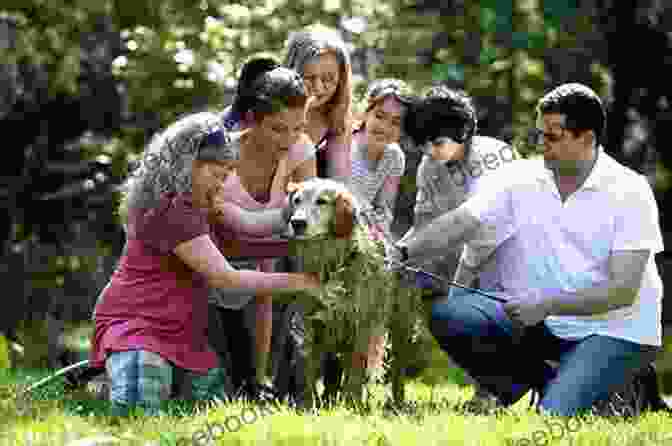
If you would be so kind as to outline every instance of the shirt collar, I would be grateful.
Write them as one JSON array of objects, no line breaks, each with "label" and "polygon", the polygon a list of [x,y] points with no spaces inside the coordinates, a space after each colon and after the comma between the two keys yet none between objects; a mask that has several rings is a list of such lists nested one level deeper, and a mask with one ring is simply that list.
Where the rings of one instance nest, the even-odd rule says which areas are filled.
[{"label": "shirt collar", "polygon": [[[598,146],[597,151],[597,158],[587,178],[578,190],[597,190],[605,185],[604,179],[605,180],[608,168],[608,156],[604,151],[603,146]],[[554,176],[552,170],[548,167],[544,165],[544,167],[539,173],[537,179],[548,184],[554,184],[555,182]]]}]

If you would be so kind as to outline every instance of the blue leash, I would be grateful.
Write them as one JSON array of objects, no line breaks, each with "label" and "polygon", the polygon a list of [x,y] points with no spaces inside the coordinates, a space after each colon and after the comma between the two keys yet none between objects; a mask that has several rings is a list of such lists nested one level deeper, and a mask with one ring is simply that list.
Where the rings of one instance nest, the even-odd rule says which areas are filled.
[{"label": "blue leash", "polygon": [[485,292],[479,289],[469,287],[447,279],[438,275],[428,272],[420,268],[410,266],[407,264],[387,257],[386,260],[416,274],[424,275],[436,281],[442,282],[450,286],[457,287],[483,296],[501,303],[505,303],[508,301],[502,298]]}]

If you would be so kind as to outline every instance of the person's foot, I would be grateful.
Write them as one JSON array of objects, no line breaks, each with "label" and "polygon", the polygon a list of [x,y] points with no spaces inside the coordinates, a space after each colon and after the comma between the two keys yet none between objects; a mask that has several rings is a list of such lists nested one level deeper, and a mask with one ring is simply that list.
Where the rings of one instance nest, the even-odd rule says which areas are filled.
[{"label": "person's foot", "polygon": [[507,407],[495,396],[486,392],[477,392],[471,399],[463,403],[457,407],[457,411],[464,414],[479,415],[491,415],[500,413]]},{"label": "person's foot", "polygon": [[236,396],[251,401],[263,403],[267,403],[280,400],[280,395],[271,385],[257,382],[249,382],[243,385]]},{"label": "person's foot", "polygon": [[[603,417],[615,417],[624,418],[637,417],[645,410],[650,407],[647,400],[647,396],[646,382],[647,374],[651,373],[651,369],[648,368],[638,374],[629,382],[618,391],[611,393],[607,399],[599,401],[593,404],[592,411],[595,415]],[[653,376],[655,381],[655,370]]]}]

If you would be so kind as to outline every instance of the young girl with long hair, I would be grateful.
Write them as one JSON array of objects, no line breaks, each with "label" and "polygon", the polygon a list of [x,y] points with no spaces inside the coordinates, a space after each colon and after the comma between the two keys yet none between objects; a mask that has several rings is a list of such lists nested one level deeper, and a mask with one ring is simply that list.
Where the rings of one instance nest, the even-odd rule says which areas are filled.
[{"label": "young girl with long hair", "polygon": [[313,25],[290,34],[287,45],[287,56],[284,64],[302,75],[308,92],[313,98],[309,107],[307,123],[305,132],[318,149],[317,158],[317,177],[337,179],[345,182],[349,181],[352,173],[350,155],[352,119],[352,69],[349,54],[344,41],[337,32],[321,25]]}]

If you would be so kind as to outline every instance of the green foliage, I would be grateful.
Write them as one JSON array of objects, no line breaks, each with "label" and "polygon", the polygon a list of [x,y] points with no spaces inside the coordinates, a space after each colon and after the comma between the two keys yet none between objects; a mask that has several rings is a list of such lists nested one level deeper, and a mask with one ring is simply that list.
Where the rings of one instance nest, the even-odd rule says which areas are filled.
[{"label": "green foliage", "polygon": [[[0,42],[0,83],[25,102],[26,110],[42,110],[49,99],[64,98],[63,103],[87,97],[90,104],[71,122],[82,138],[71,135],[64,138],[78,146],[69,156],[93,162],[102,159],[109,168],[109,182],[118,184],[153,134],[183,114],[202,109],[221,109],[230,102],[235,79],[243,63],[254,55],[271,55],[282,61],[289,32],[317,22],[336,28],[343,18],[365,17],[366,27],[348,34],[354,49],[355,66],[364,70],[356,79],[356,97],[361,98],[369,80],[379,77],[397,77],[405,80],[417,91],[438,80],[465,89],[476,98],[484,134],[514,142],[523,156],[532,156],[534,151],[522,143],[526,131],[534,122],[534,103],[545,91],[563,81],[587,82],[605,98],[614,93],[615,70],[605,43],[608,20],[599,15],[610,11],[572,1],[550,0],[520,0],[469,2],[442,11],[417,8],[417,3],[403,0],[294,1],[286,0],[255,0],[234,3],[215,0],[4,0],[0,6],[0,20],[13,23],[8,42]],[[39,174],[40,165],[27,154],[49,158],[65,152],[53,129],[36,141],[49,141],[48,150],[31,140],[6,148],[13,190],[0,183],[0,199],[25,189],[20,180],[30,184]],[[109,187],[98,195],[99,208],[86,209],[90,204],[76,202],[85,192],[77,192],[62,200],[64,209],[86,208],[82,215],[64,217],[55,237],[63,244],[75,243],[69,233],[74,219],[86,218],[117,227],[121,220],[114,214],[120,196]],[[25,202],[18,202],[0,226],[14,229],[12,242],[27,240],[35,235],[35,223],[26,214],[44,218],[44,202],[31,197]],[[410,163],[402,182],[402,199],[414,196],[416,165]],[[98,80],[113,83],[121,96],[119,105],[100,95]],[[657,179],[661,191],[669,184],[665,155],[662,151]],[[411,221],[413,198],[396,209],[402,221]],[[51,278],[40,277],[43,285],[57,286],[62,272],[54,271]],[[382,63],[365,62],[363,54],[368,49],[382,56]],[[664,109],[645,115],[651,124],[664,121]],[[59,122],[60,114],[72,113],[55,107],[51,117],[41,122]],[[91,115],[100,114],[100,126],[80,122]],[[633,15],[646,13],[644,6],[632,9]],[[34,78],[24,73],[26,67],[35,67]],[[636,97],[620,113],[627,113]],[[604,8],[612,8],[616,3],[607,1]]]}]

